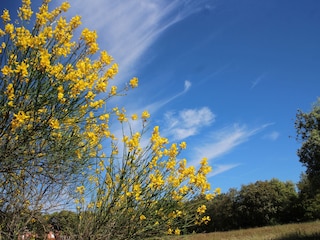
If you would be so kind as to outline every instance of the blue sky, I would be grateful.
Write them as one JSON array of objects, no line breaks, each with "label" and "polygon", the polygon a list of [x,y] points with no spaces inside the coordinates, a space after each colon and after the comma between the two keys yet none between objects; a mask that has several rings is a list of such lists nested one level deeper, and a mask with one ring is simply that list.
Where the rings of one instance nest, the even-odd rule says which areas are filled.
[{"label": "blue sky", "polygon": [[[223,191],[259,180],[268,180],[274,177],[283,181],[290,180],[297,183],[301,173],[304,169],[299,162],[296,152],[300,145],[295,139],[294,121],[297,110],[309,111],[313,102],[320,96],[320,0],[241,0],[123,0],[119,1],[107,0],[70,0],[71,8],[69,12],[70,16],[77,14],[82,16],[83,25],[98,31],[100,48],[105,49],[114,57],[119,66],[119,74],[115,81],[122,83],[134,76],[139,77],[139,88],[117,102],[119,106],[125,105],[132,112],[148,109],[152,114],[151,124],[160,126],[162,133],[173,141],[187,141],[188,147],[182,156],[195,166],[202,157],[207,157],[213,169],[209,179],[213,188],[221,187]],[[3,7],[10,8],[9,3],[1,3]]]}]

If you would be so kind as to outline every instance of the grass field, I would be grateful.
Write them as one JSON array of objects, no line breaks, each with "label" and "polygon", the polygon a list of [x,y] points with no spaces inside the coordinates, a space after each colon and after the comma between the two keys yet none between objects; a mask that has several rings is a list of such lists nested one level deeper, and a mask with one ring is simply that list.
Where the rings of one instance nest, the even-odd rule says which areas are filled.
[{"label": "grass field", "polygon": [[240,230],[224,232],[219,232],[200,234],[195,234],[183,236],[179,236],[166,238],[172,240],[320,240],[320,221],[314,221],[316,222],[294,224],[290,224],[264,227]]}]

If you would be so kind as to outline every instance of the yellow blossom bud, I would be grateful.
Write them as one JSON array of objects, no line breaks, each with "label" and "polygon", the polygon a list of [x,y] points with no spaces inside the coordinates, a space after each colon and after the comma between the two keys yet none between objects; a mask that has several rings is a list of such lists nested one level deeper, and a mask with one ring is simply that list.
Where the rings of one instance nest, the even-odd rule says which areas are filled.
[{"label": "yellow blossom bud", "polygon": [[110,91],[110,95],[116,95],[117,91],[117,86],[112,86]]},{"label": "yellow blossom bud", "polygon": [[139,87],[138,86],[138,78],[135,77],[131,79],[129,83],[129,85],[133,88]]},{"label": "yellow blossom bud", "polygon": [[132,114],[131,117],[132,120],[137,120],[138,119],[138,115],[136,114]]},{"label": "yellow blossom bud", "polygon": [[11,20],[10,17],[9,11],[6,9],[4,9],[3,11],[3,15],[2,13],[1,18],[2,18],[4,22],[9,22]]},{"label": "yellow blossom bud", "polygon": [[144,121],[145,120],[151,117],[150,116],[150,115],[148,111],[143,111],[141,117]]}]

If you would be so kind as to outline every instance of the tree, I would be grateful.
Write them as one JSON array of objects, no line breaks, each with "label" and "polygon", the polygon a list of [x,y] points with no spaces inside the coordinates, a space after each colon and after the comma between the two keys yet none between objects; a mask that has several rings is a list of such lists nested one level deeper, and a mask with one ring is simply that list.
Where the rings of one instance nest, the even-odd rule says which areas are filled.
[{"label": "tree", "polygon": [[250,227],[261,226],[280,223],[291,221],[288,218],[288,214],[291,212],[290,207],[294,201],[297,197],[294,184],[291,182],[282,182],[276,179],[273,179],[269,181],[257,181],[256,183],[242,186],[238,196],[237,205],[238,212],[241,217],[240,227]]},{"label": "tree", "polygon": [[211,219],[207,226],[202,227],[206,232],[219,231],[226,231],[239,228],[239,221],[240,221],[237,210],[237,205],[236,205],[239,192],[235,188],[231,188],[228,192],[217,196],[208,204],[208,209],[207,213]]},{"label": "tree", "polygon": [[299,161],[307,168],[306,173],[309,179],[315,193],[319,191],[320,187],[320,99],[313,105],[311,112],[304,113],[300,109],[296,115],[295,127],[297,132],[297,136],[296,139],[302,143],[301,148],[296,152],[299,157]]},{"label": "tree", "polygon": [[[211,170],[205,158],[201,161],[199,169],[187,165],[186,159],[177,160],[180,151],[186,148],[186,142],[169,144],[169,140],[160,136],[159,127],[155,127],[149,139],[149,144],[142,146],[140,142],[146,132],[149,113],[145,110],[141,115],[142,129],[137,131],[132,129],[125,108],[110,106],[110,99],[138,86],[138,79],[134,77],[124,86],[108,86],[118,71],[118,66],[106,51],[100,51],[96,41],[97,33],[86,28],[81,31],[79,39],[75,40],[75,31],[81,24],[81,18],[76,16],[67,21],[63,14],[71,6],[66,2],[49,12],[49,0],[44,0],[38,11],[34,16],[30,0],[22,0],[22,5],[18,11],[18,21],[12,21],[8,10],[4,10],[1,16],[3,23],[0,33],[1,40],[0,55],[0,90],[0,236],[10,239],[14,238],[31,223],[42,223],[43,212],[48,211],[52,212],[57,207],[64,209],[66,203],[76,201],[77,206],[78,226],[74,237],[78,239],[114,239],[141,238],[149,235],[166,233],[180,233],[183,227],[182,222],[186,225],[207,222],[204,205],[194,205],[183,212],[182,206],[186,202],[200,195],[205,195],[208,200],[214,195],[206,193],[210,188],[205,175]],[[123,130],[121,136],[116,136],[110,129],[109,121],[114,121],[113,127],[117,126]],[[138,120],[138,114],[133,114],[130,121]],[[174,222],[178,218],[182,218],[186,221]]]},{"label": "tree", "polygon": [[52,226],[52,228],[59,232],[62,235],[74,236],[76,234],[76,230],[78,225],[78,221],[79,221],[77,214],[74,212],[65,210],[61,210],[63,211],[53,213],[46,217],[48,218],[47,223]]},{"label": "tree", "polygon": [[314,186],[312,186],[308,177],[306,174],[302,174],[299,182],[297,185],[299,192],[298,191],[299,197],[299,198],[297,202],[296,211],[298,214],[298,219],[303,221],[307,221],[319,219],[320,217],[320,193],[315,193],[314,190]]}]

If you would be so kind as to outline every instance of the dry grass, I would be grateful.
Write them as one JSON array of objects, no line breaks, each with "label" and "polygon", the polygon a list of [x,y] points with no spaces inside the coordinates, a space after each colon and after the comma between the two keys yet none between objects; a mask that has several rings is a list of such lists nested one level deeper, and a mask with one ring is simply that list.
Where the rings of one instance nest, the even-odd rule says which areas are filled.
[{"label": "dry grass", "polygon": [[170,240],[320,240],[320,221],[315,221],[315,222],[295,224],[290,224],[264,227],[240,230],[224,232],[219,232],[200,234],[194,234],[183,236],[179,236],[167,238],[165,239]]}]

